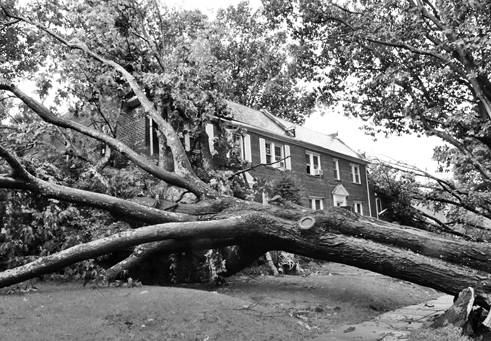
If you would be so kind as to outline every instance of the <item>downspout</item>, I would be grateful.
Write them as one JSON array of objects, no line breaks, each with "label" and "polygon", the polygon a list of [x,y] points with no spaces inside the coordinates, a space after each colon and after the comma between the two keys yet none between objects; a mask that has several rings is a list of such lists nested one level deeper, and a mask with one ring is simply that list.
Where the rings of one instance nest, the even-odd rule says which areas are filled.
[{"label": "downspout", "polygon": [[370,217],[372,217],[371,205],[370,194],[368,178],[368,173],[367,168],[365,165],[366,181],[367,190],[368,202],[368,206]]}]

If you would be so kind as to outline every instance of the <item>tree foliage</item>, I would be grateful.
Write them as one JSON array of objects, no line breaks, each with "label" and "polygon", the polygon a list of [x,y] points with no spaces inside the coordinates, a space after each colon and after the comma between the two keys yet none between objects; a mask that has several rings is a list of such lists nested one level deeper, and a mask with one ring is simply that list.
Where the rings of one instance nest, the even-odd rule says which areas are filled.
[{"label": "tree foliage", "polygon": [[299,85],[299,74],[296,66],[297,62],[292,56],[290,43],[284,30],[271,30],[268,22],[261,9],[254,11],[250,8],[248,2],[242,1],[235,7],[219,10],[213,26],[215,34],[212,52],[224,65],[226,72],[221,82],[223,93],[229,99],[252,108],[261,109],[266,109],[275,115],[296,123],[302,123],[306,117],[310,115],[316,103],[316,92],[307,87]]},{"label": "tree foliage", "polygon": [[[227,117],[223,97],[267,109],[295,121],[301,121],[313,105],[310,97],[295,86],[286,63],[286,44],[280,33],[268,30],[261,13],[253,13],[246,3],[221,12],[214,23],[197,10],[176,10],[154,1],[121,0],[109,3],[102,1],[83,2],[67,0],[32,3],[22,7],[12,2],[2,2],[2,29],[8,33],[5,37],[5,69],[1,81],[4,96],[3,114],[8,118],[2,129],[8,132],[1,135],[2,159],[2,187],[21,188],[9,178],[12,166],[29,178],[87,192],[124,200],[137,197],[134,208],[143,203],[155,207],[169,200],[178,201],[183,199],[183,190],[173,190],[172,184],[183,188],[200,199],[222,195],[232,195],[244,199],[253,198],[253,191],[246,189],[242,176],[233,175],[245,165],[234,152],[234,144],[225,128],[217,146],[219,152],[210,161],[211,169],[204,161],[209,155],[203,155],[204,127],[211,117]],[[12,192],[4,192],[11,199],[8,205],[1,205],[7,214],[2,218],[3,235],[2,260],[11,266],[22,262],[25,256],[42,256],[63,250],[73,245],[69,240],[85,243],[128,226],[117,223],[121,216],[105,216],[93,211],[99,222],[87,218],[92,210],[77,206],[81,198],[74,199],[71,204],[50,200],[35,201],[38,194],[18,196]],[[163,157],[172,159],[172,167],[167,168],[139,154],[118,140],[118,126],[126,101],[137,97],[142,107],[134,111],[135,119],[152,118],[164,150]],[[50,108],[37,102],[13,85],[28,72],[35,73],[37,93],[43,101],[49,98],[53,104]],[[286,111],[287,103],[275,101],[271,93],[281,94],[297,107],[298,112]],[[196,142],[187,154],[181,142],[184,130]],[[141,226],[147,220],[129,215],[124,219],[134,227]],[[102,207],[89,199],[84,203],[116,213],[108,206]],[[156,222],[168,221],[160,212],[154,212]],[[11,104],[14,96],[22,100],[15,109]],[[234,63],[239,63],[240,73],[230,72]],[[51,217],[52,222],[45,224],[42,217]],[[241,39],[237,34],[236,25],[240,25]],[[64,199],[74,196],[67,191]]]},{"label": "tree foliage", "polygon": [[325,104],[342,104],[346,113],[370,121],[366,126],[367,133],[435,135],[447,143],[435,151],[435,157],[441,166],[441,170],[454,171],[455,177],[451,180],[432,178],[430,188],[425,188],[425,199],[449,206],[456,211],[463,210],[488,217],[491,194],[488,189],[491,178],[491,170],[489,162],[491,114],[490,51],[491,32],[490,1],[403,1],[395,0],[373,1],[306,1],[300,0],[289,2],[265,0],[265,9],[274,25],[287,25],[292,40],[296,43],[296,58],[305,80],[317,86]]}]

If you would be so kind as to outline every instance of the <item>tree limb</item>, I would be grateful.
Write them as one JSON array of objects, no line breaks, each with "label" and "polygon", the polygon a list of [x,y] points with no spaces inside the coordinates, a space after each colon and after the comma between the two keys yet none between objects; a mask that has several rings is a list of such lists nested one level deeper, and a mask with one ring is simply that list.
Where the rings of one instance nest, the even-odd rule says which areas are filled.
[{"label": "tree limb", "polygon": [[34,177],[30,174],[29,174],[18,160],[4,148],[0,145],[0,157],[7,161],[7,162],[11,167],[13,171],[13,172],[12,176],[20,180],[27,181],[31,181]]},{"label": "tree limb", "polygon": [[[201,181],[194,173],[184,148],[177,134],[170,124],[163,119],[158,113],[154,105],[147,97],[133,75],[124,69],[122,66],[115,62],[107,59],[90,49],[84,44],[80,42],[72,42],[67,40],[59,34],[41,24],[22,17],[11,14],[3,7],[4,12],[11,18],[20,20],[26,23],[34,26],[46,33],[70,49],[81,50],[94,59],[108,66],[117,71],[124,77],[139,100],[146,113],[157,123],[159,129],[166,137],[167,144],[171,148],[174,159],[175,172],[180,176],[172,176],[182,184],[189,183],[193,185],[194,189],[184,186],[180,186],[189,189],[199,197],[216,197],[217,193],[212,189]],[[167,178],[171,177],[168,174]]]},{"label": "tree limb", "polygon": [[169,183],[189,190],[199,197],[216,197],[218,194],[212,189],[194,176],[177,175],[162,168],[157,166],[118,140],[107,135],[97,130],[53,114],[50,110],[40,103],[27,95],[14,85],[4,84],[0,83],[0,89],[12,92],[27,105],[40,117],[45,121],[54,125],[65,128],[69,128],[100,141],[110,146],[114,149],[118,151],[136,164],[137,166],[158,178]]},{"label": "tree limb", "polygon": [[280,163],[281,162],[291,157],[292,156],[287,156],[279,160],[269,163],[261,163],[257,165],[252,166],[248,168],[238,171],[232,174],[228,179],[230,180],[234,178],[236,176],[250,171],[260,167],[269,166]]}]

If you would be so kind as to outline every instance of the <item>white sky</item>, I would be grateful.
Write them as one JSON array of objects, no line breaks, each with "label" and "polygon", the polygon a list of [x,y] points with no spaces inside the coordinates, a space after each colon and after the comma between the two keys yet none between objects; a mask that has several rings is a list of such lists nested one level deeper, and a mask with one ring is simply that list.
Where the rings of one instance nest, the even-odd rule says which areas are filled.
[{"label": "white sky", "polygon": [[[368,157],[375,157],[386,160],[391,159],[405,162],[431,172],[436,171],[436,162],[432,161],[433,149],[435,146],[443,144],[440,139],[433,137],[402,136],[403,137],[391,136],[386,139],[384,134],[377,136],[377,141],[374,141],[372,137],[365,135],[363,131],[359,129],[364,123],[361,120],[347,117],[340,113],[334,111],[330,112],[324,112],[323,115],[315,114],[306,120],[305,127],[323,133],[329,134],[337,131],[339,134],[339,138],[349,146],[357,151],[366,152]],[[170,6],[189,8],[197,8],[209,13],[214,13],[216,9],[238,4],[241,0],[160,0]],[[257,7],[261,6],[261,0],[249,0],[252,7]]]},{"label": "white sky", "polygon": [[382,134],[377,135],[375,142],[373,137],[366,135],[360,128],[365,124],[362,120],[350,117],[347,117],[340,113],[332,111],[323,113],[323,115],[316,113],[306,120],[305,127],[326,134],[337,132],[339,133],[338,137],[354,150],[367,153],[367,157],[375,157],[384,160],[395,160],[404,162],[418,167],[431,173],[436,171],[437,163],[432,161],[433,149],[435,146],[443,144],[440,139],[433,137],[418,137],[414,135],[397,136],[391,135],[387,138]]}]

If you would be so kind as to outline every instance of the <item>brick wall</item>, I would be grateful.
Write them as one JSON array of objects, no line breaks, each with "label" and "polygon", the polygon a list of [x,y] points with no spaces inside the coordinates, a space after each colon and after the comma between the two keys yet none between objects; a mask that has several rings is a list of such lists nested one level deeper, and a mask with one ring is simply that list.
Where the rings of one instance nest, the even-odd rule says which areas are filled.
[{"label": "brick wall", "polygon": [[120,141],[126,144],[135,150],[144,153],[148,154],[149,150],[149,143],[148,139],[149,137],[147,133],[149,130],[148,120],[141,114],[140,114],[138,109],[128,112],[122,113],[118,122],[117,131],[117,136]]},{"label": "brick wall", "polygon": [[[291,162],[292,167],[291,174],[297,179],[305,194],[304,206],[309,206],[309,196],[323,198],[324,208],[334,206],[332,191],[341,183],[349,193],[347,200],[347,205],[352,207],[355,201],[363,202],[363,214],[370,216],[367,191],[365,165],[358,164],[360,168],[361,184],[352,183],[350,164],[355,162],[332,155],[327,152],[321,152],[290,143],[277,139],[264,137],[250,131],[251,141],[252,165],[261,164],[259,138],[264,138],[268,141],[281,144],[288,144],[290,148]],[[120,140],[136,150],[149,155],[149,144],[147,131],[149,131],[148,121],[135,110],[129,113],[122,114],[118,124],[117,135]],[[323,176],[314,176],[306,173],[306,151],[312,151],[320,155],[322,172]],[[286,171],[266,165],[250,172],[252,176],[269,181],[275,180]],[[333,159],[339,160],[340,180],[335,179],[334,172]]]},{"label": "brick wall", "polygon": [[[369,208],[367,191],[365,165],[358,164],[360,168],[361,184],[352,183],[350,163],[357,163],[338,156],[334,156],[326,152],[323,153],[316,150],[310,150],[302,146],[292,144],[273,138],[269,138],[261,136],[250,131],[251,138],[252,165],[260,164],[260,155],[259,138],[261,137],[273,143],[288,144],[290,147],[292,169],[291,173],[297,180],[306,194],[304,205],[309,206],[308,196],[324,198],[324,208],[330,207],[334,205],[332,191],[341,183],[349,193],[347,200],[348,206],[353,206],[354,201],[359,201],[363,203],[363,215],[370,215]],[[323,176],[315,176],[307,174],[305,157],[306,151],[312,151],[320,155],[321,165],[323,172]],[[269,181],[276,179],[284,172],[291,172],[286,170],[282,170],[269,166],[264,166],[251,171],[251,175]],[[334,166],[333,159],[339,160],[340,180],[336,180],[334,176]]]}]

